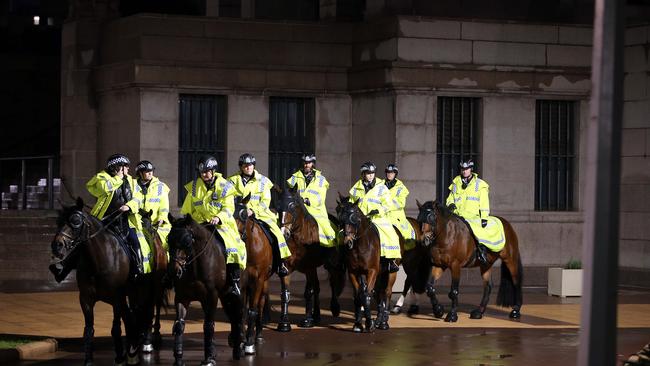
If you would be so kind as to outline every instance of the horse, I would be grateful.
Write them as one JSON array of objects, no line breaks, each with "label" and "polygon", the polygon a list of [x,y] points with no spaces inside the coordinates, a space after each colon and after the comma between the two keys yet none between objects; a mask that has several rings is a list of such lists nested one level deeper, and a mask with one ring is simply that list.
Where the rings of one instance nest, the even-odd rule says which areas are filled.
[{"label": "horse", "polygon": [[231,346],[233,359],[238,360],[241,356],[241,340],[242,304],[240,296],[227,292],[228,288],[226,276],[226,263],[225,248],[219,235],[216,235],[216,229],[210,230],[194,221],[190,215],[177,219],[170,215],[170,220],[172,227],[168,238],[171,260],[173,264],[175,296],[176,319],[173,326],[175,366],[183,366],[183,336],[187,309],[192,301],[200,301],[204,315],[204,358],[203,365],[216,365],[215,354],[215,348],[213,342],[215,313],[218,300],[220,300],[231,325],[231,331],[228,338]]},{"label": "horse", "polygon": [[244,354],[256,354],[256,342],[260,343],[263,341],[262,332],[263,327],[262,318],[268,296],[268,281],[273,273],[273,250],[271,242],[264,232],[259,222],[253,219],[249,219],[246,205],[250,199],[250,193],[242,199],[238,196],[235,200],[235,217],[240,234],[246,245],[247,257],[246,269],[242,280],[242,291],[243,303],[247,306],[246,317],[246,337],[244,347]]},{"label": "horse", "polygon": [[[138,364],[137,343],[138,332],[127,302],[127,295],[132,285],[129,281],[129,270],[130,262],[128,254],[121,245],[118,238],[107,229],[109,225],[103,225],[98,219],[83,211],[84,205],[82,198],[77,198],[76,205],[61,208],[57,221],[57,231],[51,245],[52,256],[62,260],[71,258],[76,264],[76,278],[79,291],[79,299],[85,322],[83,335],[84,353],[84,365],[88,366],[93,365],[94,311],[95,302],[102,301],[112,306],[113,318],[111,333],[115,350],[115,365],[134,364]],[[125,352],[121,337],[121,320],[124,324],[129,348],[128,356]],[[122,213],[108,216],[116,220]]]},{"label": "horse", "polygon": [[[331,290],[330,310],[333,316],[338,317],[340,313],[340,306],[338,299],[343,290],[345,282],[345,268],[342,264],[338,246],[328,248],[320,245],[318,224],[308,212],[296,186],[292,188],[279,189],[278,212],[281,218],[281,227],[292,255],[285,261],[290,273],[297,270],[305,274],[306,282],[304,293],[305,305],[305,318],[297,325],[300,327],[309,328],[319,324],[321,320],[320,305],[320,286],[317,274],[317,268],[323,264],[328,271]],[[281,292],[282,310],[277,330],[287,332],[291,330],[288,313],[290,275],[281,278]]]},{"label": "horse", "polygon": [[[486,309],[492,287],[490,281],[491,268],[497,259],[501,259],[501,280],[497,300],[499,306],[508,307],[512,306],[512,310],[508,316],[512,319],[519,319],[521,315],[520,311],[523,300],[522,289],[523,267],[519,251],[517,235],[509,222],[503,218],[499,217],[504,226],[506,245],[499,253],[488,251],[487,256],[488,264],[481,264],[476,257],[476,240],[467,223],[460,217],[454,214],[444,205],[438,202],[427,201],[423,204],[417,203],[419,210],[418,221],[421,225],[424,238],[423,243],[429,250],[429,254],[434,266],[439,268],[435,270],[433,281],[437,280],[445,269],[449,268],[452,276],[451,290],[448,295],[452,302],[450,310],[445,318],[446,322],[456,322],[458,318],[457,314],[460,274],[462,267],[479,267],[483,281],[483,295],[479,306],[470,313],[470,319],[481,319]],[[431,300],[434,307],[437,302],[434,295]]]},{"label": "horse", "polygon": [[[372,332],[376,328],[382,330],[389,329],[388,321],[389,319],[388,302],[392,294],[392,286],[396,277],[396,273],[388,273],[387,268],[382,268],[380,261],[381,250],[379,233],[370,220],[362,212],[358,206],[358,202],[350,203],[348,197],[344,197],[339,194],[337,209],[338,217],[344,229],[344,243],[346,247],[345,262],[350,280],[354,290],[355,322],[353,326],[353,332],[363,332],[361,308],[363,306],[366,332]],[[374,323],[372,319],[370,305],[372,292],[376,293],[377,309],[377,317]],[[403,239],[400,235],[400,246],[403,247]]]},{"label": "horse", "polygon": [[[143,231],[148,243],[152,248],[153,259],[152,268],[152,273],[145,276],[149,278],[150,285],[148,288],[151,292],[148,298],[152,300],[145,305],[144,321],[143,326],[145,331],[142,351],[148,353],[154,350],[159,350],[162,339],[160,332],[160,310],[162,306],[167,304],[168,292],[164,282],[167,275],[168,258],[167,253],[163,248],[162,240],[157,231],[157,226],[152,223],[151,218],[153,211],[145,211],[141,209],[140,214],[143,227]],[[152,325],[152,318],[155,318]]]}]

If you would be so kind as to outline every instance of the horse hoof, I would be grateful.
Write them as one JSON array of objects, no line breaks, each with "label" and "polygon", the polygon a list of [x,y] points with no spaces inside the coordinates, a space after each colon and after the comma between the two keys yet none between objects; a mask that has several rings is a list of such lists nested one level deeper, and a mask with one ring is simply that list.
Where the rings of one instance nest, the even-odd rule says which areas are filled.
[{"label": "horse hoof", "polygon": [[291,331],[291,327],[290,323],[286,322],[280,322],[282,323],[278,323],[277,330],[277,331],[284,332],[289,332]]},{"label": "horse hoof", "polygon": [[153,352],[154,348],[153,344],[144,344],[142,347],[142,352],[145,353],[149,353]]},{"label": "horse hoof", "polygon": [[321,321],[321,317],[320,314],[315,314],[313,317],[313,325],[319,325]]},{"label": "horse hoof", "polygon": [[298,327],[305,328],[310,328],[314,327],[314,323],[315,323],[314,319],[310,318],[304,318],[298,325]]},{"label": "horse hoof", "polygon": [[264,338],[262,336],[258,336],[257,338],[256,336],[256,344],[264,344],[265,342]]},{"label": "horse hoof", "polygon": [[244,351],[245,355],[254,355],[256,352],[254,343],[250,345],[245,345],[244,347]]},{"label": "horse hoof", "polygon": [[210,359],[202,361],[200,365],[203,366],[216,366],[216,361],[213,359]]},{"label": "horse hoof", "polygon": [[[126,362],[125,361],[117,362],[119,361],[114,361],[114,366],[126,366]],[[88,366],[88,364],[84,364],[87,366]],[[89,364],[92,365],[92,364],[93,363]]]},{"label": "horse hoof", "polygon": [[185,366],[185,364],[183,360],[181,359],[175,359],[174,366]]},{"label": "horse hoof", "polygon": [[470,315],[470,319],[482,319],[483,315],[483,313],[480,309],[476,309],[472,311],[471,311]]},{"label": "horse hoof", "polygon": [[375,325],[373,321],[369,321],[371,322],[366,322],[366,327],[365,329],[367,333],[373,333],[375,329]]},{"label": "horse hoof", "polygon": [[381,322],[376,325],[376,327],[377,329],[382,330],[388,330],[390,328],[387,322]]},{"label": "horse hoof", "polygon": [[433,313],[434,317],[439,319],[443,317],[444,313],[444,308],[442,305],[438,304],[433,307]]},{"label": "horse hoof", "polygon": [[390,310],[391,314],[400,314],[401,312],[401,308],[403,307],[399,306],[395,306]]},{"label": "horse hoof", "polygon": [[355,323],[353,326],[353,332],[358,333],[359,333],[363,332],[363,328],[361,324],[359,323]]},{"label": "horse hoof", "polygon": [[445,317],[445,322],[457,322],[458,318],[458,317],[457,313],[453,312],[454,313],[450,312],[449,314],[448,312],[446,319]]},{"label": "horse hoof", "polygon": [[510,319],[517,320],[521,318],[521,314],[519,310],[517,310],[513,309],[509,315]]},{"label": "horse hoof", "polygon": [[159,332],[155,332],[157,333],[154,333],[152,343],[154,350],[159,350],[162,343],[162,337],[160,333]]},{"label": "horse hoof", "polygon": [[243,353],[243,350],[239,347],[235,347],[232,352],[232,356],[234,360],[240,360]]},{"label": "horse hoof", "polygon": [[140,363],[140,359],[138,355],[136,354],[132,356],[130,354],[127,358],[127,365],[132,366],[141,364]]},{"label": "horse hoof", "polygon": [[332,315],[332,316],[337,317],[340,315],[340,304],[336,301],[331,301],[330,304],[330,308]]},{"label": "horse hoof", "polygon": [[415,304],[411,304],[407,312],[408,315],[414,315],[419,314],[419,306]]}]

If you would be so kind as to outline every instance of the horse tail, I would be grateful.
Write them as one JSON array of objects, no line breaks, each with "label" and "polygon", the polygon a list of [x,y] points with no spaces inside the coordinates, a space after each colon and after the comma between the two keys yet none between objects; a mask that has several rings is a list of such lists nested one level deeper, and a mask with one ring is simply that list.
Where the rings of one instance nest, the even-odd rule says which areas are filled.
[{"label": "horse tail", "polygon": [[513,278],[512,274],[506,264],[502,262],[501,265],[501,279],[497,299],[497,305],[504,307],[511,307],[515,305],[522,305],[522,291],[523,267],[521,257],[517,255],[517,263],[516,284]]}]

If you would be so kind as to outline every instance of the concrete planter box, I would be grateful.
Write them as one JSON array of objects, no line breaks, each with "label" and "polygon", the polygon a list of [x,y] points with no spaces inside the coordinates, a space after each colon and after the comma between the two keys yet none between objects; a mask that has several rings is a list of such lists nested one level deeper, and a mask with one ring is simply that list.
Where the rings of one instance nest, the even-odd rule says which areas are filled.
[{"label": "concrete planter box", "polygon": [[582,290],[582,279],[583,273],[581,269],[548,268],[548,295],[553,295],[562,297],[573,296],[581,296]]}]

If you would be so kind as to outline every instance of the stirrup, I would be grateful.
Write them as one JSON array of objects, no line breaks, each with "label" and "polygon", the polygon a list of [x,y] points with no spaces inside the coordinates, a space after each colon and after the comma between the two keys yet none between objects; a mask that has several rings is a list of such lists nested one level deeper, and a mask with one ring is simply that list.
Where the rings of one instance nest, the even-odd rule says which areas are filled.
[{"label": "stirrup", "polygon": [[394,273],[399,271],[399,265],[398,267],[394,259],[388,259],[388,272],[390,273]]},{"label": "stirrup", "polygon": [[487,248],[483,246],[482,248],[481,244],[478,244],[476,250],[476,256],[478,261],[483,264],[487,264],[488,262],[487,255],[487,251],[486,253]]},{"label": "stirrup", "polygon": [[284,261],[281,261],[280,265],[278,266],[277,273],[279,277],[284,277],[288,275],[289,273],[288,269],[285,264]]}]

